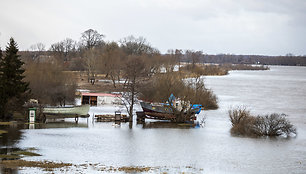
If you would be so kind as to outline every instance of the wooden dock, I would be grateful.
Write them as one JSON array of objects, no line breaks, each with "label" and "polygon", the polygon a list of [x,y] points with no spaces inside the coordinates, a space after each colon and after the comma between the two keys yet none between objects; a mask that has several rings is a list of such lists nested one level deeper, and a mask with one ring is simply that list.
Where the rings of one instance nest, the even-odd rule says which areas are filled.
[{"label": "wooden dock", "polygon": [[113,122],[117,121],[124,122],[128,122],[129,119],[128,119],[127,115],[116,114],[114,115],[110,114],[106,114],[104,115],[95,115],[95,117],[98,123],[99,122]]}]

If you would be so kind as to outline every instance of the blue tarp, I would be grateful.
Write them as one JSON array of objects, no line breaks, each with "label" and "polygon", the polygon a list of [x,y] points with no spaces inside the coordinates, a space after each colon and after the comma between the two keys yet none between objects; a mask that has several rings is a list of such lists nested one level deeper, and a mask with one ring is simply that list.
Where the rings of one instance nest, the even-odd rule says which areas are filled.
[{"label": "blue tarp", "polygon": [[172,105],[174,104],[172,102],[176,99],[174,95],[172,94],[171,94],[168,100],[169,101],[171,102],[171,106]]},{"label": "blue tarp", "polygon": [[202,111],[201,110],[202,105],[200,104],[192,104],[194,105],[191,104],[192,109],[197,110],[199,110],[195,113],[198,114]]}]

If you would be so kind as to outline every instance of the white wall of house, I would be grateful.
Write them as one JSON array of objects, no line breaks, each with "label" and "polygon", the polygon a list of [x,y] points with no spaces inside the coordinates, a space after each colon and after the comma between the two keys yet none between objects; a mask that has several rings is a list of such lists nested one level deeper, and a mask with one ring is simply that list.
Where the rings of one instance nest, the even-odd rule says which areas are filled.
[{"label": "white wall of house", "polygon": [[118,104],[122,104],[122,103],[121,99],[117,97],[103,96],[98,96],[97,99],[97,106],[107,105]]}]

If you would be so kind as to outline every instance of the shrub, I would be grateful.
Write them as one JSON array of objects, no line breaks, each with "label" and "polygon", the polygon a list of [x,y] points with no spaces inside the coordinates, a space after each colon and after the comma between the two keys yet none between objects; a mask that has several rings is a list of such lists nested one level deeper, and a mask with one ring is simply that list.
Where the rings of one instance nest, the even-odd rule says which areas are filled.
[{"label": "shrub", "polygon": [[206,109],[218,109],[217,99],[216,95],[210,90],[206,88],[204,84],[203,79],[198,78],[194,81],[188,81],[183,79],[179,74],[173,73],[168,73],[162,74],[157,75],[146,84],[144,84],[141,90],[141,94],[140,98],[147,101],[160,102],[166,102],[172,93],[175,97],[182,99],[180,100],[188,101],[193,104],[200,104]]},{"label": "shrub", "polygon": [[245,108],[247,107],[241,107],[241,106],[234,109],[232,109],[228,111],[230,120],[232,124],[231,132],[232,134],[248,136],[278,136],[282,135],[289,136],[292,134],[296,134],[296,128],[286,119],[287,115],[274,113],[269,115],[259,116],[261,115],[255,116],[250,115],[250,111]]},{"label": "shrub", "polygon": [[286,119],[287,115],[283,114],[280,114],[274,113],[270,115],[260,116],[258,116],[254,123],[254,131],[257,135],[262,136],[279,136],[285,134],[286,136],[290,136],[291,133],[296,134],[296,128]]},{"label": "shrub", "polygon": [[237,125],[246,118],[250,116],[250,111],[245,108],[247,107],[241,106],[240,107],[228,111],[231,123],[232,123],[232,127],[233,126]]}]

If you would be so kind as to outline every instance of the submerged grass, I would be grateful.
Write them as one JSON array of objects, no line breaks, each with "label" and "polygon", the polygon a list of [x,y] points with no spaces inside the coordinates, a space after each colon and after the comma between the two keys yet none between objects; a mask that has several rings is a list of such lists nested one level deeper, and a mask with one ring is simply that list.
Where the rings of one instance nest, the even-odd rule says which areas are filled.
[{"label": "submerged grass", "polygon": [[59,163],[47,161],[34,161],[16,160],[4,160],[0,162],[0,166],[1,165],[7,168],[11,168],[26,167],[36,167],[46,169],[54,169],[56,168],[69,167],[73,165],[70,163]]},{"label": "submerged grass", "polygon": [[8,132],[4,130],[0,130],[0,135],[6,133]]},{"label": "submerged grass", "polygon": [[19,159],[23,157],[36,156],[42,156],[39,154],[31,151],[33,151],[38,150],[35,148],[20,149],[18,148],[11,148],[5,149],[6,148],[0,150],[3,150],[2,154],[0,154],[0,160],[10,160]]},{"label": "submerged grass", "polygon": [[[46,161],[28,161],[20,159],[16,159],[14,160],[6,160],[0,161],[0,166],[2,166],[6,168],[16,169],[17,168],[25,168],[23,167],[32,168],[40,168],[44,171],[52,171],[55,169],[61,168],[65,168],[69,170],[69,167],[82,167],[86,169],[87,169],[87,165],[83,164],[84,165],[74,165],[70,163],[61,163]],[[99,170],[100,171],[108,172],[112,173],[117,171],[127,173],[137,173],[148,172],[155,169],[155,168],[150,167],[138,166],[130,166],[116,167],[111,166],[107,167],[104,167]]]},{"label": "submerged grass", "polygon": [[24,151],[17,151],[12,154],[27,156],[42,156],[39,154],[34,152]]},{"label": "submerged grass", "polygon": [[0,125],[11,125],[13,123],[11,122],[0,122]]},{"label": "submerged grass", "polygon": [[33,151],[37,151],[38,149],[34,147],[31,147],[24,150]]},{"label": "submerged grass", "polygon": [[152,168],[150,167],[120,167],[119,166],[118,171],[129,173],[133,173],[146,172],[150,171]]},{"label": "submerged grass", "polygon": [[4,160],[2,159],[10,160],[19,159],[20,157],[20,156],[12,154],[0,154],[0,159]]},{"label": "submerged grass", "polygon": [[59,162],[41,161],[28,161],[20,159],[13,160],[6,160],[0,161],[0,166],[5,168],[16,169],[20,168],[25,171],[29,168],[35,168],[41,171],[51,172],[60,171],[60,173],[90,173],[89,171],[96,170],[94,171],[99,171],[103,173],[163,173],[165,174],[169,172],[172,173],[202,173],[203,169],[199,169],[191,166],[187,166],[182,168],[180,167],[169,168],[165,166],[163,167],[138,166],[123,166],[119,167],[111,166],[106,166],[98,163],[96,164],[89,163],[87,164],[75,164]]}]

